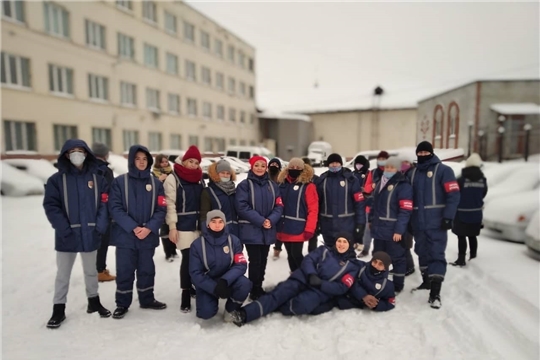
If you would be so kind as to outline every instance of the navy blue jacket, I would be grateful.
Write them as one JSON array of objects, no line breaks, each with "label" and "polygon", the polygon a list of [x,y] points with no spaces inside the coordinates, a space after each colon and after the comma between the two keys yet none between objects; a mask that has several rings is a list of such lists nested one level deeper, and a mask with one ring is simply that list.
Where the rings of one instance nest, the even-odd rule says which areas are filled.
[{"label": "navy blue jacket", "polygon": [[176,190],[176,202],[175,200],[177,217],[176,226],[177,230],[182,231],[195,231],[200,230],[200,225],[199,221],[201,200],[201,196],[204,186],[203,181],[194,183],[185,180],[181,178],[173,171],[169,177],[172,176],[175,178]]},{"label": "navy blue jacket", "polygon": [[326,236],[333,237],[337,232],[342,231],[353,233],[357,224],[366,224],[365,206],[365,202],[360,183],[351,171],[343,169],[336,173],[328,171],[322,174],[319,178],[316,183],[319,200],[319,221],[321,233]]},{"label": "navy blue jacket", "polygon": [[[241,182],[237,187],[236,194],[236,208],[239,220],[240,234],[240,238],[243,244],[268,245],[275,243],[276,237],[276,227],[281,217],[283,210],[283,203],[281,197],[279,188],[276,183],[270,181],[267,173],[261,177],[256,176],[250,171],[246,179]],[[268,229],[263,228],[263,224],[266,219],[270,220],[272,227]]]},{"label": "navy blue jacket", "polygon": [[[162,183],[151,174],[153,159],[147,148],[141,145],[132,145],[129,151],[128,162],[128,173],[116,177],[111,187],[109,202],[109,208],[113,221],[110,244],[120,248],[141,249],[153,248],[159,246],[159,230],[164,221],[166,213],[166,201]],[[145,171],[138,170],[135,166],[135,156],[138,151],[144,152],[149,160]],[[141,240],[136,237],[133,231],[137,227],[145,227],[152,230],[145,239]],[[126,181],[128,190],[126,197]]]},{"label": "navy blue jacket", "polygon": [[242,253],[243,247],[240,241],[235,235],[229,234],[227,229],[220,237],[216,238],[209,232],[207,227],[202,230],[203,235],[195,240],[191,245],[190,250],[189,272],[193,283],[197,289],[201,289],[208,293],[213,294],[215,288],[218,280],[222,279],[226,280],[229,286],[240,277],[244,275],[247,269],[247,261]]},{"label": "navy blue jacket", "polygon": [[371,230],[371,236],[375,239],[392,241],[393,235],[396,233],[402,235],[406,232],[413,208],[413,200],[412,188],[405,176],[398,171],[393,177],[389,179],[381,191],[382,182],[378,182],[373,192],[373,204],[369,216],[370,221],[372,225]]},{"label": "navy blue jacket", "polygon": [[412,171],[408,173],[413,190],[413,213],[411,219],[412,227],[414,231],[421,231],[435,229],[440,229],[443,219],[454,219],[460,199],[460,190],[452,169],[446,165],[442,164],[438,157],[434,155],[427,163],[418,164]]},{"label": "navy blue jacket", "polygon": [[463,169],[462,170],[462,176],[458,178],[458,182],[461,195],[456,216],[460,222],[472,224],[481,224],[483,219],[483,208],[484,202],[483,200],[487,193],[488,189],[487,181],[479,167],[468,167]]},{"label": "navy blue jacket", "polygon": [[[106,232],[109,222],[107,209],[108,193],[108,185],[105,179],[97,173],[98,165],[98,160],[84,141],[76,139],[71,139],[66,141],[59,154],[57,164],[58,172],[52,175],[47,181],[43,203],[44,210],[48,219],[55,231],[55,250],[63,252],[90,252],[98,249],[101,241],[101,235]],[[87,154],[81,170],[77,169],[66,156],[67,152],[76,147],[84,148]]]},{"label": "navy blue jacket", "polygon": [[238,216],[236,210],[235,206],[236,200],[236,193],[228,195],[221,189],[217,186],[215,182],[209,181],[208,187],[203,190],[207,193],[210,199],[211,205],[211,209],[218,209],[222,211],[225,215],[227,221],[226,225],[229,232],[237,237],[239,236]]}]

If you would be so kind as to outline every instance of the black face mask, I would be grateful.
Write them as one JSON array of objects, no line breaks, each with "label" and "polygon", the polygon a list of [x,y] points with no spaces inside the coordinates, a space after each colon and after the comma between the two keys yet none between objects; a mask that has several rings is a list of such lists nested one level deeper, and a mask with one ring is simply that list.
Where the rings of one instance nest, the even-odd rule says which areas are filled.
[{"label": "black face mask", "polygon": [[289,169],[288,172],[289,176],[294,179],[298,178],[300,175],[302,171],[303,170],[293,169]]},{"label": "black face mask", "polygon": [[370,263],[370,268],[371,274],[376,275],[378,275],[384,271],[381,271],[377,269]]},{"label": "black face mask", "polygon": [[420,164],[424,163],[430,160],[434,155],[432,154],[424,156],[417,156],[418,162]]},{"label": "black face mask", "polygon": [[220,231],[213,231],[212,229],[208,228],[209,232],[213,237],[217,238],[223,235],[224,231],[225,231],[225,227]]},{"label": "black face mask", "polygon": [[274,176],[278,174],[279,174],[280,170],[279,168],[274,166],[270,166],[269,169],[269,171],[270,175]]}]

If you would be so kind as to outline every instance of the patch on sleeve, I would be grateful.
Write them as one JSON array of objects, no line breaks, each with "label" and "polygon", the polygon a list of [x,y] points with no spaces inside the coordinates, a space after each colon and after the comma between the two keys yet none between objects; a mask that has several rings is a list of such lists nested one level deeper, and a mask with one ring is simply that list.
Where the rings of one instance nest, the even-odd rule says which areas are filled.
[{"label": "patch on sleeve", "polygon": [[109,198],[108,193],[102,193],[101,196],[101,202],[103,203],[107,203]]},{"label": "patch on sleeve", "polygon": [[344,284],[349,288],[351,288],[354,282],[354,278],[349,274],[345,274],[341,279],[342,283]]},{"label": "patch on sleeve", "polygon": [[157,202],[158,206],[167,206],[167,204],[165,196],[159,195],[157,199]]},{"label": "patch on sleeve", "polygon": [[399,203],[399,207],[402,209],[412,211],[413,209],[413,204],[412,200],[400,200]]},{"label": "patch on sleeve", "polygon": [[391,297],[393,298],[389,298],[388,301],[390,304],[395,305],[395,297]]},{"label": "patch on sleeve", "polygon": [[364,197],[362,193],[363,192],[358,192],[354,194],[354,198],[355,202],[357,202],[364,201]]},{"label": "patch on sleeve", "polygon": [[246,264],[247,262],[246,258],[245,258],[244,254],[240,253],[239,254],[235,254],[234,259],[234,263],[239,264]]},{"label": "patch on sleeve", "polygon": [[444,183],[445,191],[448,193],[458,191],[460,190],[457,181],[452,181]]},{"label": "patch on sleeve", "polygon": [[278,206],[283,206],[282,198],[281,197],[277,197],[275,201],[275,205]]}]

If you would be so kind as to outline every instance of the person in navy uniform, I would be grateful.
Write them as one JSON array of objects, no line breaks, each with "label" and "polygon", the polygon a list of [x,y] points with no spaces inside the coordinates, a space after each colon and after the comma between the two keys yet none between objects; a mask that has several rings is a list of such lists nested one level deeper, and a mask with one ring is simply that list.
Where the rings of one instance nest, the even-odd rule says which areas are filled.
[{"label": "person in navy uniform", "polygon": [[159,244],[159,232],[166,215],[166,201],[162,183],[151,174],[153,159],[147,148],[141,145],[134,145],[130,147],[128,158],[128,173],[119,176],[113,181],[110,193],[109,210],[113,219],[111,245],[116,246],[117,288],[115,296],[117,307],[113,314],[113,318],[120,319],[124,317],[132,303],[133,291],[133,285],[136,271],[137,279],[136,286],[140,307],[144,309],[163,310],[167,305],[156,300],[154,294],[155,265],[153,258],[156,248]]},{"label": "person in navy uniform", "polygon": [[374,239],[374,252],[384,251],[391,257],[393,268],[392,272],[394,285],[396,292],[401,292],[404,287],[405,274],[407,269],[406,258],[406,248],[403,244],[403,238],[406,233],[413,207],[412,195],[412,188],[407,179],[399,170],[401,167],[401,160],[396,157],[390,157],[386,162],[383,175],[373,191],[373,206],[369,214],[370,221],[371,233]]},{"label": "person in navy uniform", "polygon": [[100,246],[101,237],[106,233],[109,223],[107,207],[108,195],[108,185],[105,179],[97,173],[99,166],[98,160],[85,142],[78,139],[69,139],[64,144],[59,154],[57,164],[58,172],[49,177],[46,184],[43,205],[47,218],[55,231],[55,244],[57,271],[55,283],[53,305],[53,313],[46,326],[52,329],[60,327],[62,322],[66,319],[65,312],[71,272],[78,252],[81,257],[88,302],[87,313],[98,312],[101,317],[108,317],[112,314],[101,305],[98,290],[98,274],[96,268],[97,251]]},{"label": "person in navy uniform", "polygon": [[448,236],[446,232],[452,228],[452,221],[455,216],[460,199],[460,190],[452,169],[441,163],[440,159],[434,154],[431,143],[424,141],[419,143],[416,149],[418,164],[409,174],[411,184],[413,188],[413,213],[411,219],[412,228],[415,239],[415,251],[419,258],[419,263],[423,281],[421,285],[413,290],[430,290],[428,302],[432,308],[438,309],[442,306],[440,294],[446,271],[447,263],[445,257]]},{"label": "person in navy uniform", "polygon": [[482,226],[484,198],[488,190],[487,180],[480,168],[482,164],[482,160],[477,153],[473,153],[467,160],[461,175],[458,179],[458,183],[461,195],[455,218],[453,224],[452,232],[458,236],[458,259],[450,264],[456,266],[466,266],[465,258],[467,249],[467,237],[469,240],[470,252],[470,256],[469,260],[476,258],[478,245],[477,241],[477,237],[480,233]]},{"label": "person in navy uniform", "polygon": [[227,323],[232,321],[231,312],[239,309],[247,298],[251,290],[252,284],[244,275],[247,269],[247,261],[242,252],[243,247],[238,237],[228,231],[225,214],[219,210],[212,210],[207,213],[206,226],[202,231],[202,235],[192,243],[190,251],[190,276],[197,290],[196,303],[196,316],[203,319],[209,319],[216,315],[218,311],[219,299],[226,299],[225,310],[223,318]]},{"label": "person in navy uniform", "polygon": [[275,289],[239,310],[232,313],[234,325],[240,326],[264,316],[276,310],[285,315],[299,315],[313,313],[322,304],[329,302],[333,297],[345,294],[354,285],[354,278],[358,272],[358,266],[356,262],[356,255],[353,249],[353,243],[352,236],[347,233],[338,233],[332,248],[323,245],[307,255],[304,259],[300,268],[293,272],[287,280],[279,284]]}]

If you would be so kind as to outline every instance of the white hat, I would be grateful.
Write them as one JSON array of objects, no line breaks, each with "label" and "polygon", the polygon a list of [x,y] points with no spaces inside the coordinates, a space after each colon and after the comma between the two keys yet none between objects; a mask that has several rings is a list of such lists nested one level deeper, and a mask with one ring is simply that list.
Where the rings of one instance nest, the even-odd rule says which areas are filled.
[{"label": "white hat", "polygon": [[472,153],[466,161],[465,167],[480,167],[482,164],[482,160],[478,153]]}]

